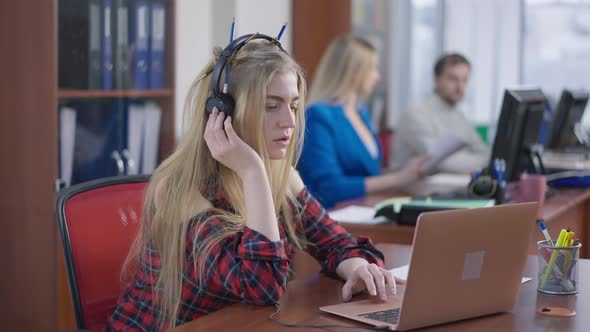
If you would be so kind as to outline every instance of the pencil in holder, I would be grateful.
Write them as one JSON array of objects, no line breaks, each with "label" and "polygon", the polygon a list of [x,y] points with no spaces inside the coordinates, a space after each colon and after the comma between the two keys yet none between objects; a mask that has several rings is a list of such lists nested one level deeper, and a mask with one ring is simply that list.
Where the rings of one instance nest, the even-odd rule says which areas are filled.
[{"label": "pencil in holder", "polygon": [[541,292],[552,294],[576,294],[578,291],[578,276],[579,252],[582,244],[576,239],[572,246],[555,247],[553,243],[549,243],[546,239],[538,242],[538,285],[537,290]]}]

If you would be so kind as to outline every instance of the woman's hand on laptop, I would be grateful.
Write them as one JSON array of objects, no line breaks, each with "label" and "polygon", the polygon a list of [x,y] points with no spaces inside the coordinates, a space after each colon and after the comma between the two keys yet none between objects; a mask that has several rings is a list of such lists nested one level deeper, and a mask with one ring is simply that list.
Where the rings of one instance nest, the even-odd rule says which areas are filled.
[{"label": "woman's hand on laptop", "polygon": [[372,296],[378,296],[383,300],[387,299],[387,295],[396,295],[396,283],[404,283],[404,280],[395,278],[391,272],[375,264],[370,264],[364,259],[354,257],[341,262],[338,267],[337,273],[346,280],[342,290],[342,296],[344,301],[351,301],[352,295],[365,290]]}]

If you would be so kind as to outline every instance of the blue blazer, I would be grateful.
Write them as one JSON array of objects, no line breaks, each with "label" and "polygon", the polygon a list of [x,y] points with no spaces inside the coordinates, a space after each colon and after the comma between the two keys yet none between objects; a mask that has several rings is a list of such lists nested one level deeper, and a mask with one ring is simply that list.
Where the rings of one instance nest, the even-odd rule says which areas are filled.
[{"label": "blue blazer", "polygon": [[304,182],[313,195],[327,208],[333,207],[337,203],[342,201],[365,196],[365,177],[379,175],[382,156],[380,143],[375,132],[371,126],[368,113],[365,108],[359,108],[359,113],[363,121],[372,133],[379,148],[378,158],[373,158],[351,124],[346,117],[342,105],[337,104],[317,103],[310,106],[306,112],[306,130],[303,149],[298,168]]}]

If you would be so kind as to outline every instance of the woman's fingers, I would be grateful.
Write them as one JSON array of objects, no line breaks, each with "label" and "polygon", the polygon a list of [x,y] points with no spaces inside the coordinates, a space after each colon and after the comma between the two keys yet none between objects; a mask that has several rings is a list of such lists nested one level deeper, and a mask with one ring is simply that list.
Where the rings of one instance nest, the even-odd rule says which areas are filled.
[{"label": "woman's fingers", "polygon": [[[358,268],[353,275],[354,276],[344,284],[342,291],[342,297],[344,301],[349,301],[354,293],[359,290],[366,289],[370,295],[374,296],[378,295],[381,300],[386,300],[389,295],[394,295],[398,292],[396,286],[398,282],[394,276],[393,273],[374,264],[370,264]],[[403,283],[402,279],[399,283]]]},{"label": "woman's fingers", "polygon": [[350,301],[352,297],[352,292],[353,294],[352,288],[356,280],[350,279],[344,285],[342,289],[342,297],[345,302]]},{"label": "woman's fingers", "polygon": [[214,107],[212,112],[208,117],[206,127],[206,131],[213,127],[216,118],[218,113],[218,111],[216,107]]},{"label": "woman's fingers", "polygon": [[382,272],[385,277],[387,285],[386,285],[390,293],[390,294],[395,295],[397,292],[397,287],[396,289],[397,283],[392,272],[388,271],[389,270],[382,269]]},{"label": "woman's fingers", "polygon": [[359,277],[361,278],[364,283],[366,288],[369,293],[370,294],[374,296],[377,295],[377,289],[374,280],[373,281],[373,276],[369,271],[367,267],[361,269],[359,273]]},{"label": "woman's fingers", "polygon": [[230,143],[233,144],[233,143],[237,143],[241,140],[234,130],[231,121],[231,116],[229,116],[225,119],[224,124],[224,128]]},{"label": "woman's fingers", "polygon": [[213,133],[213,129],[217,114],[217,110],[218,109],[214,108],[212,113],[208,117],[205,130],[204,135],[205,140],[210,150],[213,150],[216,146],[215,138]]},{"label": "woman's fingers", "polygon": [[224,123],[225,115],[223,112],[219,112],[215,120],[215,123],[213,128],[213,132],[217,140],[218,144],[227,144],[228,142],[227,136],[226,136],[223,123]]},{"label": "woman's fingers", "polygon": [[373,283],[375,284],[377,292],[377,295],[384,301],[387,297],[388,293],[385,286],[385,278],[384,276],[381,268],[374,264],[370,264],[367,268],[368,270],[371,274],[373,279]]}]

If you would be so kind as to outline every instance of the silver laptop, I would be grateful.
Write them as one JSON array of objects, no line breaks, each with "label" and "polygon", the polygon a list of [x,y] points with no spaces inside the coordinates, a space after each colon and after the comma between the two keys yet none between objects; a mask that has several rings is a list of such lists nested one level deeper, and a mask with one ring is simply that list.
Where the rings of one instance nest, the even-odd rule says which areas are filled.
[{"label": "silver laptop", "polygon": [[524,203],[483,208],[424,213],[419,216],[415,232],[408,277],[403,296],[390,296],[385,302],[373,299],[320,307],[322,311],[378,326],[386,325],[393,330],[406,330],[439,324],[511,310],[516,303],[538,208],[538,203]]}]

